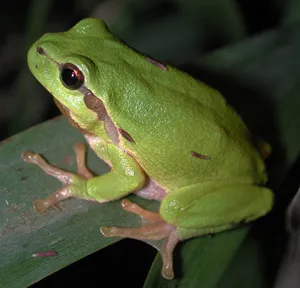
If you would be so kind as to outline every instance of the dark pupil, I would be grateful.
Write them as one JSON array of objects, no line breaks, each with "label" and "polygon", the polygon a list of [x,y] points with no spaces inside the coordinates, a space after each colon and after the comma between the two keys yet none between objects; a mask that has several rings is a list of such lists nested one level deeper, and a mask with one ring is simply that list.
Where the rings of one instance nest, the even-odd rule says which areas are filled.
[{"label": "dark pupil", "polygon": [[82,78],[80,72],[68,67],[66,67],[62,69],[61,74],[61,79],[63,83],[66,88],[74,90],[80,88],[83,83]]}]

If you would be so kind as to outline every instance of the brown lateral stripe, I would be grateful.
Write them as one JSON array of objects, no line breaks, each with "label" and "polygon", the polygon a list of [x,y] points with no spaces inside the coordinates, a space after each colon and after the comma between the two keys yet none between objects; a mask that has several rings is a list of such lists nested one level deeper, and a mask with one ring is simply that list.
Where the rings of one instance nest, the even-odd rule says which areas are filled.
[{"label": "brown lateral stripe", "polygon": [[96,112],[97,116],[100,121],[104,121],[105,115],[107,114],[106,111],[105,107],[102,101],[98,98],[90,91],[89,90],[85,93],[84,94],[84,102],[87,108],[95,112]]},{"label": "brown lateral stripe", "polygon": [[126,139],[130,142],[132,143],[136,143],[135,142],[128,132],[127,132],[121,128],[118,129],[120,134]]},{"label": "brown lateral stripe", "polygon": [[211,159],[211,157],[209,156],[203,155],[193,151],[191,151],[192,156],[193,156],[197,158],[207,160]]},{"label": "brown lateral stripe", "polygon": [[112,141],[114,144],[119,145],[119,135],[117,127],[116,127],[111,119],[108,114],[105,116],[104,123],[104,127],[106,132],[108,136]]}]

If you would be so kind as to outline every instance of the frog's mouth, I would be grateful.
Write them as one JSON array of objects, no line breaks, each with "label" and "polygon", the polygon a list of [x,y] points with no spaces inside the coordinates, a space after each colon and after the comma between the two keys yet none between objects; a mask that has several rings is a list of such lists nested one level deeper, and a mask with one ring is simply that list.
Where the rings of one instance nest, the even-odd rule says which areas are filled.
[{"label": "frog's mouth", "polygon": [[[98,120],[103,121],[107,115],[107,113],[104,105],[102,101],[98,98],[89,90],[84,87],[81,87],[79,91],[83,93],[84,97],[84,102],[87,108],[95,112],[97,115]],[[76,128],[82,132],[86,131],[79,124],[79,123],[74,120],[70,111],[67,107],[54,97],[53,98],[56,105],[59,109],[62,114],[66,117],[71,125]]]}]

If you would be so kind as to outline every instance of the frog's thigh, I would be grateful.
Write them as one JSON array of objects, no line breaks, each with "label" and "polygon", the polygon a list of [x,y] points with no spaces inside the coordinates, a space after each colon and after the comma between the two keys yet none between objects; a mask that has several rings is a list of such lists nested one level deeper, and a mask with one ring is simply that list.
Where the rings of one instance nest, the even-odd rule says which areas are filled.
[{"label": "frog's thigh", "polygon": [[180,228],[193,228],[200,229],[204,228],[203,234],[215,232],[232,227],[242,222],[248,222],[265,214],[271,209],[273,200],[273,194],[269,188],[245,184],[233,184],[225,186],[213,184],[204,183],[181,188],[168,194],[161,203],[160,210],[161,216],[168,222]]}]

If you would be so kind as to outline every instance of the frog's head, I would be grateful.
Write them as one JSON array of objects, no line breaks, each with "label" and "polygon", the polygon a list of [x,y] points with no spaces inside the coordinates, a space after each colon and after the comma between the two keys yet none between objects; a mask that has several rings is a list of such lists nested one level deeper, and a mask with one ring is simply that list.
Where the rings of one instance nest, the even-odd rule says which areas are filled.
[{"label": "frog's head", "polygon": [[[100,99],[105,96],[108,88],[101,81],[106,66],[110,66],[105,61],[108,52],[107,43],[111,46],[122,45],[107,30],[102,20],[89,18],[81,21],[68,31],[60,33],[49,33],[44,35],[36,42],[31,47],[28,53],[28,62],[30,70],[39,82],[52,94],[57,105],[60,109],[69,119],[74,124],[84,129],[89,129],[101,116],[101,112],[105,113],[105,107]],[[100,59],[99,54],[105,63],[95,63]],[[97,93],[97,98],[93,95]],[[97,108],[98,113],[94,113]]]}]

